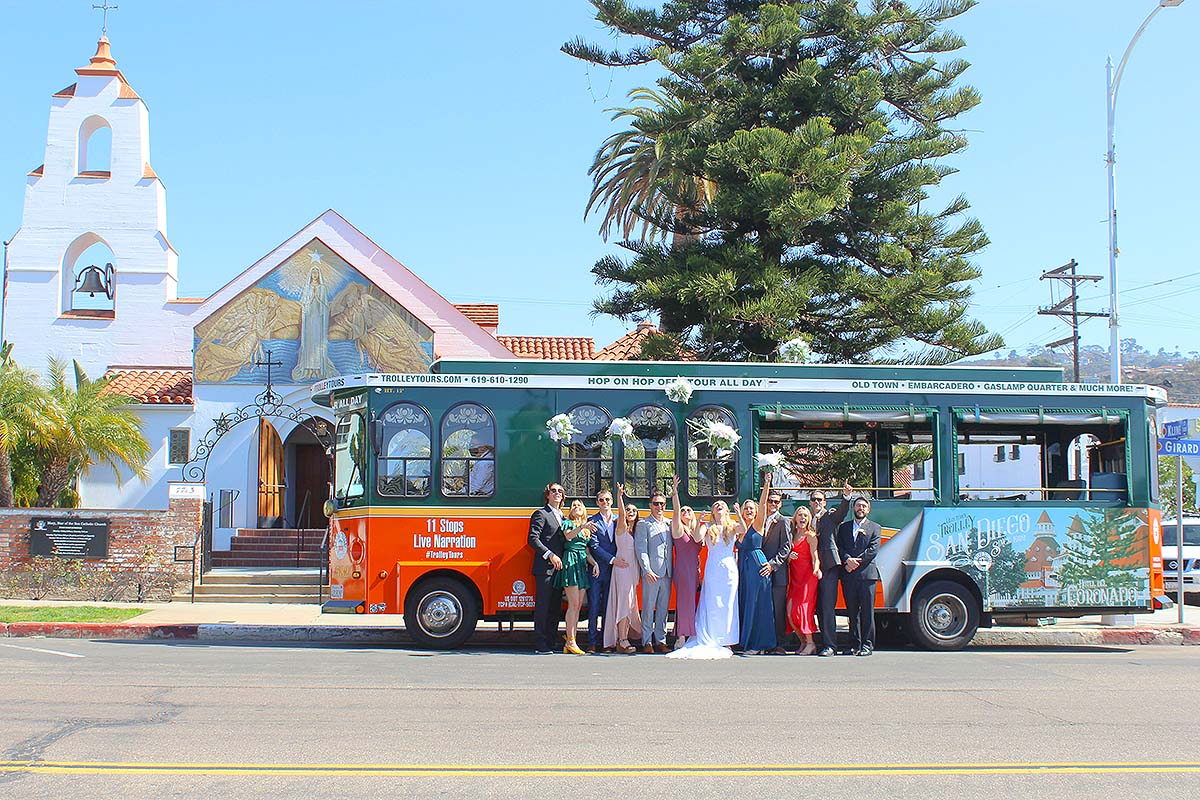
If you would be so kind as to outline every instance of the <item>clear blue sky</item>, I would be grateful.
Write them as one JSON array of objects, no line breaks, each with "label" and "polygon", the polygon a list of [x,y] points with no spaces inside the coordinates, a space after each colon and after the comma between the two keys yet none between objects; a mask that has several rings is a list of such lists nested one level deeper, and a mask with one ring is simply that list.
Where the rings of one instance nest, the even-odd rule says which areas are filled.
[{"label": "clear blue sky", "polygon": [[[180,294],[200,297],[214,291],[329,207],[334,208],[453,302],[499,302],[502,334],[588,335],[603,346],[631,327],[610,318],[589,318],[590,301],[599,293],[589,268],[613,250],[581,216],[591,184],[585,172],[599,143],[615,129],[604,109],[623,104],[626,90],[652,81],[650,73],[589,67],[558,52],[559,45],[578,34],[604,39],[584,0],[455,3],[280,0],[181,2],[121,0],[108,25],[117,64],[150,107],[153,166],[168,188],[168,234],[180,254]],[[1118,59],[1155,0],[986,0],[953,26],[967,39],[968,81],[982,92],[983,104],[962,119],[972,147],[952,162],[961,172],[946,181],[946,193],[967,195],[993,243],[976,260],[982,270],[973,313],[1015,348],[1065,337],[1065,324],[1032,313],[1051,299],[1040,273],[1076,258],[1084,272],[1107,275],[1104,60]],[[1120,89],[1117,124],[1123,334],[1147,346],[1198,350],[1200,269],[1191,251],[1198,168],[1193,141],[1200,110],[1187,59],[1200,33],[1200,0],[1160,12],[1135,50]],[[90,0],[0,1],[0,50],[8,67],[0,141],[0,230],[7,239],[19,227],[25,174],[42,161],[50,94],[75,81],[74,69],[91,57],[101,24]],[[1104,310],[1108,281],[1083,291],[1083,309]],[[1107,344],[1107,322],[1097,319],[1084,326],[1085,343]]]}]

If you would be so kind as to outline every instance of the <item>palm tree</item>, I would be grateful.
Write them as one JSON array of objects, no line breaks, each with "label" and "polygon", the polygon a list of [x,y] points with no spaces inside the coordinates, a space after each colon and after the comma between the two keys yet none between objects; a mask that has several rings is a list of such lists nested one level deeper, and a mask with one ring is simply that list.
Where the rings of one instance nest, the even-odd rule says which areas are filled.
[{"label": "palm tree", "polygon": [[642,242],[665,237],[670,231],[676,243],[691,236],[669,228],[688,213],[699,211],[713,198],[717,186],[702,174],[702,168],[689,163],[696,155],[688,151],[693,142],[693,128],[702,121],[685,102],[668,92],[642,87],[631,90],[628,97],[639,105],[614,109],[613,120],[632,119],[631,128],[609,136],[597,152],[589,172],[593,179],[593,187],[585,212],[585,219],[595,207],[607,207],[599,230],[605,239],[614,228],[627,240],[640,222]]},{"label": "palm tree", "polygon": [[43,441],[42,435],[52,411],[47,394],[42,387],[36,374],[19,366],[12,357],[12,343],[5,342],[0,345],[0,507],[11,507],[14,503],[12,464],[12,452],[21,441]]},{"label": "palm tree", "polygon": [[64,489],[98,462],[111,466],[120,484],[122,466],[140,478],[146,475],[145,463],[150,453],[150,446],[142,434],[137,416],[128,406],[135,401],[130,397],[106,392],[107,379],[90,380],[78,362],[74,362],[74,388],[68,384],[65,364],[56,358],[49,361],[47,392],[61,419],[53,423],[50,438],[36,449],[41,475],[35,505],[39,507],[53,506]]}]

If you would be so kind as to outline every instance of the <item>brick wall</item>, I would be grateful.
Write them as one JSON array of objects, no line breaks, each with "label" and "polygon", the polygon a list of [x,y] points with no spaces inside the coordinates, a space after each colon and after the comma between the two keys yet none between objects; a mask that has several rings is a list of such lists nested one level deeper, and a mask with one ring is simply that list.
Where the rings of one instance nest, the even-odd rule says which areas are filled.
[{"label": "brick wall", "polygon": [[[175,545],[192,545],[201,524],[203,499],[197,498],[170,498],[167,510],[71,509],[26,508],[14,509],[0,509],[0,570],[30,560],[30,521],[35,517],[107,519],[109,523],[108,557],[104,562],[115,568],[133,567],[141,563],[148,549],[151,559],[172,565]],[[178,575],[191,577],[191,562],[173,565]]]}]

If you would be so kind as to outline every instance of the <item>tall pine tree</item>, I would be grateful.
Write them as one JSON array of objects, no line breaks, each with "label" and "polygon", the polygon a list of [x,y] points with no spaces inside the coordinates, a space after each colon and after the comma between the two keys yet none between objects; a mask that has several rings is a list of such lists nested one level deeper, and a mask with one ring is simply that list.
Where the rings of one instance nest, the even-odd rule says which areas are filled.
[{"label": "tall pine tree", "polygon": [[641,230],[640,240],[624,242],[632,258],[603,258],[592,270],[613,292],[595,303],[596,311],[627,318],[657,315],[666,335],[712,359],[773,360],[780,342],[802,335],[828,361],[895,360],[938,363],[993,349],[1001,342],[968,316],[969,282],[979,275],[969,258],[988,243],[979,221],[962,217],[969,204],[959,196],[940,208],[930,208],[929,191],[954,171],[943,159],[966,148],[966,137],[946,125],[980,101],[975,89],[955,85],[968,64],[948,57],[964,43],[942,26],[972,7],[974,0],[931,0],[915,8],[899,0],[873,0],[865,11],[856,0],[669,0],[656,9],[635,8],[623,0],[591,0],[600,22],[633,44],[612,52],[576,39],[563,51],[592,63],[623,68],[656,62],[664,73],[655,92],[637,91],[641,110],[621,109],[616,117],[635,120],[633,130],[613,135],[591,167],[596,186],[589,209],[608,205],[603,229]]}]

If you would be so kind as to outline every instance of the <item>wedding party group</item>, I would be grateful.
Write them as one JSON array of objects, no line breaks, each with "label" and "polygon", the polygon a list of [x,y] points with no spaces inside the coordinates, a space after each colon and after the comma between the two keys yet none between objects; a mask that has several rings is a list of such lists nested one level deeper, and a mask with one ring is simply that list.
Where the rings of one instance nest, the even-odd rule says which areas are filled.
[{"label": "wedding party group", "polygon": [[[535,653],[551,654],[557,638],[564,596],[566,637],[562,653],[638,653],[659,653],[675,659],[723,659],[733,655],[784,654],[791,633],[803,642],[796,655],[872,654],[875,640],[874,605],[879,572],[874,562],[881,540],[881,527],[869,518],[871,502],[845,483],[838,508],[828,510],[826,492],[815,489],[789,519],[781,513],[782,494],[772,488],[772,474],[764,472],[760,500],[747,499],[734,511],[721,499],[703,514],[679,502],[679,478],[675,476],[669,515],[666,495],[656,492],[649,497],[649,516],[642,517],[637,505],[626,502],[622,484],[616,484],[616,510],[612,492],[603,489],[596,497],[597,512],[590,514],[580,499],[563,509],[564,489],[558,482],[545,486],[545,506],[531,515],[528,545],[534,550],[535,606],[534,627]],[[840,585],[849,617],[849,647],[837,650],[836,605]],[[675,599],[674,648],[667,644],[668,610],[673,588]],[[588,611],[586,648],[579,647],[578,631],[585,597]]]}]

